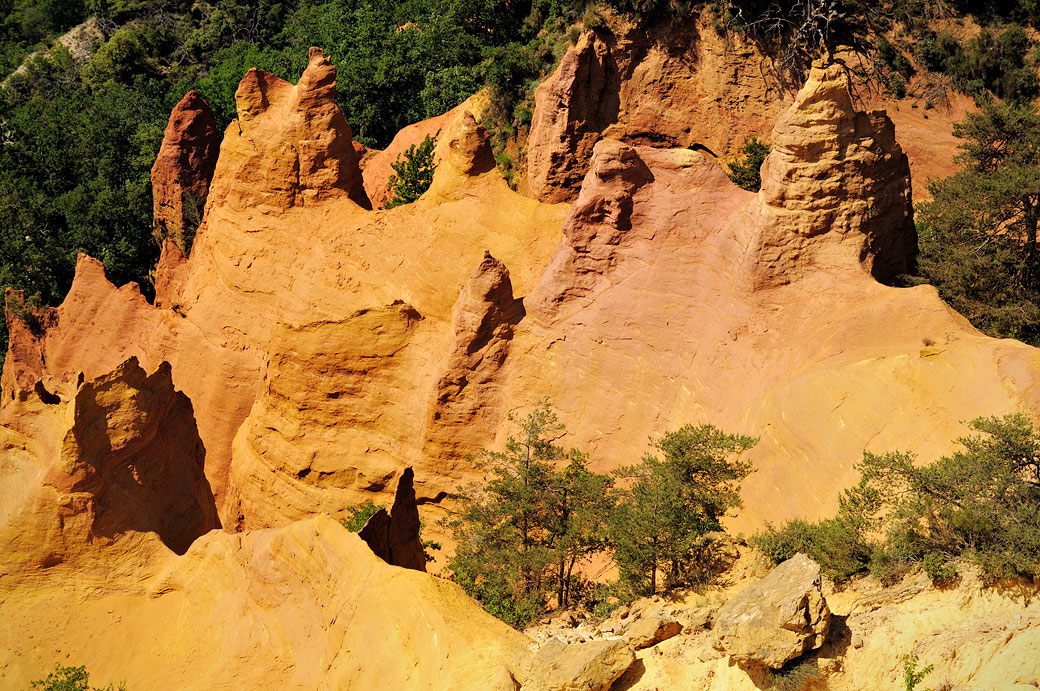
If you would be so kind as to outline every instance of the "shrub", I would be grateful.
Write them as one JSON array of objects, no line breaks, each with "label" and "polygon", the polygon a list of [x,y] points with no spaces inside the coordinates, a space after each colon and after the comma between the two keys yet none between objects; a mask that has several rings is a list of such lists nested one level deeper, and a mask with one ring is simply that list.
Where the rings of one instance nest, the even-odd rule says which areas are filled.
[{"label": "shrub", "polygon": [[928,665],[924,668],[918,669],[919,661],[918,655],[904,655],[902,659],[903,663],[903,680],[906,691],[914,691],[924,678],[934,669],[934,665]]},{"label": "shrub", "polygon": [[[89,674],[84,666],[74,667],[66,667],[59,664],[45,679],[31,682],[31,687],[43,691],[116,691],[116,687],[111,684],[103,688],[88,686]],[[117,691],[122,691],[126,691],[125,683],[120,683]]]},{"label": "shrub", "polygon": [[738,153],[738,157],[729,166],[729,177],[736,184],[746,190],[756,192],[761,188],[761,167],[770,150],[769,146],[753,135],[745,137],[744,142]]},{"label": "shrub", "polygon": [[392,208],[414,202],[431,186],[435,169],[434,160],[434,149],[439,131],[433,136],[427,135],[418,146],[412,145],[391,164],[394,172],[388,180],[387,189],[391,194],[391,199],[386,203],[385,208]]},{"label": "shrub", "polygon": [[386,507],[374,504],[372,501],[368,501],[357,507],[351,509],[348,517],[341,519],[341,524],[348,530],[355,533],[360,532],[372,516],[380,510]]}]

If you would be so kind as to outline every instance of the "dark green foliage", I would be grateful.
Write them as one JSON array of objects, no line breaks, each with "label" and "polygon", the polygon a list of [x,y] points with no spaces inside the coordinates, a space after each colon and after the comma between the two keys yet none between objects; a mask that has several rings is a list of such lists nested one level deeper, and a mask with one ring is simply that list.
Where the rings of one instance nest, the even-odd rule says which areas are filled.
[{"label": "dark green foliage", "polygon": [[414,202],[431,186],[435,170],[434,154],[436,135],[427,135],[418,146],[412,145],[391,164],[394,172],[388,180],[387,189],[391,194],[391,199],[386,203],[385,208],[392,208]]},{"label": "dark green foliage", "polygon": [[518,628],[540,614],[552,594],[557,605],[567,607],[581,582],[573,572],[577,563],[604,547],[604,525],[610,509],[610,478],[587,470],[585,456],[575,450],[567,451],[553,442],[564,430],[545,400],[519,424],[518,432],[509,438],[504,452],[483,451],[477,460],[485,473],[484,483],[466,488],[462,495],[463,504],[460,513],[447,523],[459,546],[447,565],[457,582],[496,616]]},{"label": "dark green foliage", "polygon": [[1040,342],[1040,257],[1037,253],[1037,227],[1040,222],[1040,115],[1031,103],[990,102],[954,126],[954,134],[962,140],[961,151],[956,160],[964,167],[956,175],[929,184],[933,199],[918,208],[918,226],[920,242],[919,269],[923,280],[936,286],[944,300],[968,318],[978,328],[995,337],[1014,337],[1033,344]]},{"label": "dark green foliage", "polygon": [[350,515],[346,518],[341,519],[341,524],[348,530],[355,533],[359,532],[365,525],[371,517],[381,509],[386,507],[374,504],[371,500],[361,505],[350,510]]},{"label": "dark green foliage", "polygon": [[621,579],[636,594],[655,594],[658,585],[657,572],[663,572],[666,588],[691,583],[691,567],[704,556],[699,554],[703,535],[721,529],[720,519],[731,509],[741,506],[738,483],[753,470],[749,463],[739,460],[739,455],[758,441],[749,437],[724,433],[711,425],[685,426],[652,442],[660,455],[647,455],[639,464],[619,469],[616,474],[621,481],[632,483],[621,494],[610,525],[610,534]]},{"label": "dark green foliage", "polygon": [[[338,67],[338,101],[360,142],[383,148],[402,127],[451,108],[485,85],[493,87],[498,111],[487,125],[502,137],[513,136],[513,122],[528,123],[531,114],[524,107],[535,81],[554,66],[567,22],[578,19],[585,3],[562,0],[534,0],[509,4],[474,0],[411,0],[407,2],[336,0],[216,0],[208,4],[181,0],[0,0],[0,77],[8,75],[33,49],[44,48],[60,33],[93,14],[106,37],[85,65],[77,65],[63,48],[42,56],[0,91],[0,179],[0,288],[11,286],[40,296],[45,304],[57,304],[70,287],[77,252],[85,252],[103,261],[113,282],[138,281],[146,294],[158,249],[152,241],[149,175],[171,107],[190,89],[197,88],[210,103],[222,130],[235,116],[234,93],[243,74],[254,66],[295,81],[306,67],[309,46],[321,46]],[[7,329],[0,326],[0,347],[6,353]]]},{"label": "dark green foliage", "polygon": [[1036,45],[1019,25],[1011,25],[999,33],[984,28],[981,32],[944,61],[944,71],[952,77],[955,85],[969,95],[981,96],[988,92],[1002,99],[1027,100],[1035,98],[1038,94],[1037,69],[1030,55]]},{"label": "dark green foliage", "polygon": [[78,252],[85,252],[103,261],[110,279],[119,284],[137,280],[148,291],[148,274],[157,254],[151,239],[151,206],[149,169],[157,151],[165,122],[163,97],[142,77],[130,85],[110,81],[96,90],[88,90],[79,79],[79,71],[68,52],[57,51],[52,59],[33,59],[24,74],[13,76],[5,89],[0,90],[0,122],[7,145],[0,147],[0,287],[12,286],[40,296],[45,304],[59,303],[71,284]]},{"label": "dark green foliage", "polygon": [[844,492],[839,501],[839,511],[835,517],[817,522],[810,522],[799,519],[790,520],[777,529],[767,524],[766,530],[752,538],[752,543],[762,551],[775,563],[780,563],[800,552],[805,553],[818,563],[826,576],[839,583],[869,568],[875,547],[868,541],[868,536],[875,524],[874,517],[880,507],[879,496],[871,487],[861,485]]},{"label": "dark green foliage", "polygon": [[761,179],[760,172],[762,164],[770,151],[770,147],[756,137],[752,135],[745,138],[737,157],[729,166],[729,177],[736,184],[746,190],[756,192],[761,188]]},{"label": "dark green foliage", "polygon": [[126,691],[126,685],[121,683],[117,689],[111,684],[103,688],[89,686],[89,674],[84,666],[74,667],[67,667],[59,665],[44,679],[31,682],[31,688],[43,691]]},{"label": "dark green foliage", "polygon": [[[1036,579],[1040,574],[1040,435],[1026,416],[1019,414],[999,418],[978,418],[970,424],[975,434],[957,440],[963,449],[925,465],[916,465],[913,455],[902,453],[866,454],[858,467],[862,474],[860,484],[845,493],[837,517],[816,523],[793,521],[778,529],[771,528],[753,540],[776,563],[802,550],[818,561],[831,578],[839,580],[867,568],[884,581],[892,581],[913,565],[919,563],[937,584],[948,581],[957,575],[953,562],[959,558],[975,564],[989,580],[1019,578]],[[869,537],[880,531],[881,540]]]}]

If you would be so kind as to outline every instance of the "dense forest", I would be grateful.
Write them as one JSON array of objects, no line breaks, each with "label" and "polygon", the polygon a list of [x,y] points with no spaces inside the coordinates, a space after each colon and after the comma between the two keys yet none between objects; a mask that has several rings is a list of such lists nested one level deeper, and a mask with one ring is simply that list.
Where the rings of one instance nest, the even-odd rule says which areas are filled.
[{"label": "dense forest", "polygon": [[[604,13],[625,13],[635,22],[688,22],[695,12],[711,12],[717,32],[740,31],[774,52],[795,76],[822,50],[850,47],[873,57],[871,78],[895,97],[920,98],[929,108],[945,89],[957,89],[980,98],[1027,104],[1037,95],[1036,44],[1028,30],[1040,21],[1040,5],[1026,1],[981,3],[902,0],[879,4],[858,0],[721,0],[691,4],[677,0],[616,0],[610,4],[573,0],[405,0],[258,0],[0,0],[0,285],[26,290],[30,305],[57,305],[71,285],[77,252],[85,252],[103,261],[113,282],[138,281],[147,296],[158,248],[152,237],[149,175],[171,107],[190,89],[197,89],[211,104],[222,128],[234,117],[234,90],[245,71],[253,65],[295,80],[304,69],[309,45],[321,46],[338,67],[339,102],[359,141],[374,149],[384,147],[402,126],[446,111],[480,88],[491,87],[493,107],[486,123],[501,145],[530,123],[533,87],[550,71],[583,27],[605,32]],[[1003,300],[997,312],[1025,317],[979,325],[997,335],[1015,335],[1031,340],[1039,331],[1038,284],[1031,269],[1019,292],[966,296],[969,301]],[[960,309],[954,293],[974,290],[972,280],[947,276],[932,263],[953,235],[935,221],[923,227],[924,276],[913,279],[933,282]],[[90,19],[87,45],[71,51],[55,39]],[[983,26],[972,38],[958,38],[957,23],[965,18]],[[6,351],[6,330],[0,328],[0,354]]]}]

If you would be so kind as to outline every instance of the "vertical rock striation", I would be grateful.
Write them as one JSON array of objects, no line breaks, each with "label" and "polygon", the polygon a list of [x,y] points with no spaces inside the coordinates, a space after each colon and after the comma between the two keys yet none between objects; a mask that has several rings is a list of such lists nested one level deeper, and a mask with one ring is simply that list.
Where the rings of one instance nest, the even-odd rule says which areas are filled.
[{"label": "vertical rock striation", "polygon": [[[0,577],[28,573],[38,568],[67,563],[85,567],[84,554],[136,534],[153,533],[169,548],[182,555],[197,537],[220,526],[211,489],[204,473],[205,450],[198,433],[191,401],[173,387],[170,364],[163,363],[150,375],[131,357],[112,371],[92,379],[77,378],[74,382],[49,381],[52,391],[39,381],[4,412],[10,418],[9,427],[0,427],[0,450],[7,472],[0,476],[0,496],[4,497],[4,507],[0,514],[0,548],[6,554]],[[111,561],[119,561],[126,554],[115,554]],[[23,435],[34,440],[26,445]]]},{"label": "vertical rock striation", "polygon": [[503,263],[485,251],[484,257],[461,290],[452,314],[452,329],[454,338],[444,371],[438,382],[425,433],[425,453],[447,460],[458,460],[493,436],[499,420],[496,411],[501,409],[501,387],[498,375],[508,355],[515,327],[525,315],[523,301],[514,297],[509,271]]},{"label": "vertical rock striation", "polygon": [[592,151],[603,129],[617,120],[619,79],[618,69],[609,47],[595,32],[587,31],[581,35],[576,45],[568,50],[556,72],[535,90],[535,106],[528,147],[528,182],[534,195],[542,201],[561,202],[573,199],[585,176]]},{"label": "vertical rock striation", "polygon": [[309,63],[296,86],[256,67],[250,69],[240,83],[235,95],[238,117],[227,129],[211,193],[222,203],[241,208],[256,206],[263,212],[278,213],[296,206],[344,194],[363,208],[372,208],[365,191],[350,127],[336,103],[336,70],[320,48],[311,48]]},{"label": "vertical rock striation", "polygon": [[210,184],[217,161],[220,140],[214,116],[207,102],[195,91],[189,91],[175,107],[171,113],[160,150],[151,170],[154,234],[160,245],[169,237],[182,252],[187,252],[195,229],[201,221]]}]

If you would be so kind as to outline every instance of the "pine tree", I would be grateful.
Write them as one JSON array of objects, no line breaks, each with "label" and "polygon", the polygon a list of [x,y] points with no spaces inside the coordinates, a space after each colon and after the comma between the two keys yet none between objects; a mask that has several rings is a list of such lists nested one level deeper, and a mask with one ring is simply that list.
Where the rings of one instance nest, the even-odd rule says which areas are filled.
[{"label": "pine tree", "polygon": [[384,207],[391,208],[414,202],[431,186],[435,169],[434,160],[434,149],[438,132],[433,136],[427,135],[418,146],[412,145],[391,164],[395,172],[388,180],[387,190],[392,193],[392,198]]},{"label": "pine tree", "polygon": [[447,523],[458,545],[448,567],[459,584],[496,616],[517,627],[541,613],[554,591],[557,606],[566,606],[570,601],[576,564],[605,546],[604,526],[609,509],[611,478],[588,471],[586,456],[575,450],[567,451],[554,442],[564,434],[564,427],[545,400],[520,423],[516,434],[509,437],[504,451],[482,450],[476,460],[485,473],[483,482],[463,490],[461,511]]},{"label": "pine tree", "polygon": [[686,425],[652,442],[661,455],[646,455],[639,464],[619,469],[616,476],[631,483],[630,489],[624,491],[611,523],[611,537],[622,581],[639,594],[654,594],[658,588],[658,571],[664,572],[667,586],[684,584],[698,554],[699,540],[705,533],[721,530],[720,520],[730,509],[741,506],[739,484],[752,470],[750,463],[740,460],[738,455],[758,442],[755,438],[727,434],[710,425]]}]

